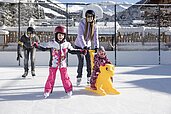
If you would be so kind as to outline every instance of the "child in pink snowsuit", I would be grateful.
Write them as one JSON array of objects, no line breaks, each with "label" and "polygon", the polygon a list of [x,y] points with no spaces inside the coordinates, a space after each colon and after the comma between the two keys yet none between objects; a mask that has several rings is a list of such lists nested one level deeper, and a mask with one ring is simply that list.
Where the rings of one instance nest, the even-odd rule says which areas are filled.
[{"label": "child in pink snowsuit", "polygon": [[66,57],[68,52],[72,54],[85,54],[86,52],[86,50],[74,49],[69,42],[68,43],[65,39],[66,32],[65,27],[61,26],[57,26],[55,29],[55,40],[52,41],[47,43],[47,44],[43,46],[44,45],[38,45],[37,48],[43,51],[50,50],[49,72],[49,75],[45,85],[44,92],[45,99],[46,98],[52,93],[56,77],[56,73],[58,69],[59,69],[61,76],[62,81],[65,91],[69,97],[72,95],[72,84],[68,75],[67,70]]},{"label": "child in pink snowsuit", "polygon": [[103,66],[106,64],[111,64],[111,63],[107,57],[106,54],[105,50],[103,46],[100,46],[98,50],[96,55],[94,57],[94,65],[92,74],[90,80],[90,84],[92,85],[90,85],[93,90],[96,90],[95,84],[98,76],[100,72],[100,68],[101,64]]}]

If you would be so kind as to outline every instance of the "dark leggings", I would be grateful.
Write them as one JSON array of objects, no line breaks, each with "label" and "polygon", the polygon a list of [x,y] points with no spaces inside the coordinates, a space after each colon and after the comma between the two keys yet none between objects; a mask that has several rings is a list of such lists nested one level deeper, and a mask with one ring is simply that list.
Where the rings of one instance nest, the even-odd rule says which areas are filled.
[{"label": "dark leggings", "polygon": [[32,49],[24,49],[24,70],[26,71],[30,70],[28,68],[29,54],[30,55],[31,63],[31,71],[35,71],[35,57],[36,49],[34,48]]},{"label": "dark leggings", "polygon": [[[90,54],[88,50],[86,55],[81,54],[77,54],[78,59],[78,63],[77,74],[78,72],[77,78],[82,78],[82,74],[84,62],[84,56],[85,56],[87,68],[87,77],[90,77],[91,75],[91,65]],[[74,47],[77,49],[83,49],[77,46]]]}]

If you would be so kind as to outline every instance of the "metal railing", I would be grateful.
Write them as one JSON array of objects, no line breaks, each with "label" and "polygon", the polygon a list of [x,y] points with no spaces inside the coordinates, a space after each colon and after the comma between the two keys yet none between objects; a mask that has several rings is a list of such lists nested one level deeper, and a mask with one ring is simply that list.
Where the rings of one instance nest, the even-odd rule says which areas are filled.
[{"label": "metal railing", "polygon": [[[103,18],[97,20],[97,24],[99,27],[99,36],[100,44],[104,46],[106,50],[110,50],[115,52],[115,63],[116,61],[117,51],[138,51],[143,50],[154,51],[158,51],[159,55],[159,65],[160,63],[160,56],[161,50],[170,51],[171,43],[171,27],[171,4],[115,4],[108,2],[103,2],[99,3],[95,3],[103,9]],[[18,3],[0,3],[1,6],[0,11],[0,26],[6,26],[1,30],[5,30],[9,32],[9,34],[4,34],[4,44],[5,46],[11,43],[17,43],[18,40],[25,31],[28,26],[35,26],[37,34],[42,42],[46,42],[53,38],[53,31],[55,26],[62,24],[67,27],[67,40],[73,44],[77,36],[78,23],[82,19],[83,15],[83,11],[85,7],[90,4],[82,3],[54,3],[49,0],[47,2],[25,3],[20,2]],[[33,22],[30,21],[33,20]]]}]

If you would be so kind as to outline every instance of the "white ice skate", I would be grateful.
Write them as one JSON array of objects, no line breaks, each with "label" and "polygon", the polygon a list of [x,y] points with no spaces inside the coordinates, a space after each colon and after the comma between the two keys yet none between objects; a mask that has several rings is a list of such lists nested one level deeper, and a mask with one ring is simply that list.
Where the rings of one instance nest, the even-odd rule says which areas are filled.
[{"label": "white ice skate", "polygon": [[50,93],[49,92],[45,92],[47,93],[44,93],[44,98],[45,98],[49,97]]},{"label": "white ice skate", "polygon": [[72,91],[68,91],[70,92],[67,92],[67,97],[65,98],[70,98],[72,95]]},{"label": "white ice skate", "polygon": [[72,94],[72,91],[69,92],[68,91],[64,97],[61,98],[66,99],[71,98]]}]

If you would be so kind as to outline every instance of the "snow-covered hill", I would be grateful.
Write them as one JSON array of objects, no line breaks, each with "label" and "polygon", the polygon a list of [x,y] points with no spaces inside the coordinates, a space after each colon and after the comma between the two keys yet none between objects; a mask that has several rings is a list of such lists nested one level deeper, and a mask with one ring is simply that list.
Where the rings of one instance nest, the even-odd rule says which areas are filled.
[{"label": "snow-covered hill", "polygon": [[106,1],[104,2],[100,2],[96,4],[99,4],[101,6],[104,12],[105,13],[109,15],[113,15],[114,13],[115,4],[116,6],[116,10],[117,14],[119,12],[121,12],[129,8],[130,6],[131,5],[124,3],[124,4],[113,2],[115,1]]},{"label": "snow-covered hill", "polygon": [[[79,21],[82,17],[82,11],[85,6],[86,5],[78,5],[72,4],[74,5],[69,4],[68,7],[68,9],[65,8],[67,8],[66,4],[63,3],[58,0],[20,0],[22,2],[31,2],[35,1],[36,4],[30,4],[32,5],[24,4],[26,5],[22,4],[24,6],[21,6],[21,26],[24,25],[28,25],[28,22],[30,18],[37,19],[51,19],[58,18],[63,19],[68,17],[70,19],[74,19],[77,21]],[[111,1],[105,1],[103,2],[97,2],[98,5],[101,6],[104,12],[104,18],[101,20],[99,21],[105,21],[106,18],[108,18],[108,21],[113,21],[114,9],[115,4],[117,13],[122,12],[129,8],[131,6],[126,3],[124,3],[122,4]],[[10,3],[19,2],[19,0],[6,0],[5,2],[10,2],[8,5],[4,5],[0,8],[0,25],[3,25],[3,16],[5,16],[6,25],[9,26],[17,26],[18,14],[17,4],[14,6],[16,10],[16,14],[15,15],[10,13],[10,14],[5,13],[5,15],[2,13],[1,12],[10,12],[8,11],[9,9],[11,13],[13,10],[11,12],[11,7],[7,7],[5,6],[10,6]],[[0,0],[0,2],[4,2],[4,1],[5,0]],[[10,16],[12,18],[6,18]],[[14,19],[15,19],[15,21],[11,20]],[[1,17],[2,14],[2,19]],[[3,7],[5,8],[2,8]],[[13,18],[14,17],[16,18]]]},{"label": "snow-covered hill", "polygon": [[0,2],[15,3],[18,3],[19,1],[23,3],[28,2],[34,3],[33,2],[36,0],[0,0]]}]

